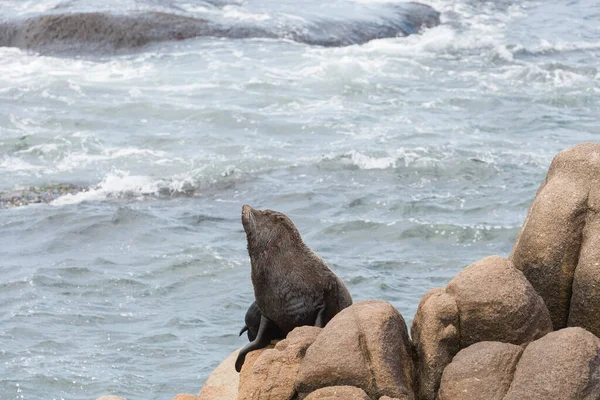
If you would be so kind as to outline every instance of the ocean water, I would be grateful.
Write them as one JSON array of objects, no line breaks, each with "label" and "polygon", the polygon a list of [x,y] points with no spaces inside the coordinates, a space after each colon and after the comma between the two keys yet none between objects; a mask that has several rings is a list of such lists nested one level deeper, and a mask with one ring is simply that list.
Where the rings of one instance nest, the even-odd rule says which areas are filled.
[{"label": "ocean water", "polygon": [[[237,336],[253,294],[245,238],[240,219],[242,204],[282,211],[294,220],[306,241],[347,284],[355,300],[378,298],[391,302],[410,324],[421,297],[432,288],[444,285],[465,266],[489,254],[508,255],[528,209],[554,155],[566,147],[600,138],[600,3],[593,0],[503,1],[423,0],[441,12],[441,25],[410,37],[375,40],[362,45],[326,48],[286,40],[201,38],[156,44],[119,55],[49,56],[12,48],[0,48],[0,190],[68,183],[88,187],[89,191],[62,196],[52,202],[0,210],[0,399],[91,399],[110,393],[133,399],[171,399],[177,392],[197,393],[212,370],[230,353],[247,341]],[[297,1],[114,1],[0,0],[1,18],[8,19],[60,10],[169,10],[230,21],[264,20],[279,24],[318,20],[324,13],[340,21],[365,16],[378,19],[383,0],[337,0],[327,4],[311,0],[299,7]]]}]

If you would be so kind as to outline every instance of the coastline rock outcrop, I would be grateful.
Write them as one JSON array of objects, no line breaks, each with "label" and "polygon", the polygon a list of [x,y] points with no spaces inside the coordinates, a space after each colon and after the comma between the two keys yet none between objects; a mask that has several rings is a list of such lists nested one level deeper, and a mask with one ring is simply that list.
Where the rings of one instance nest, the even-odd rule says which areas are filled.
[{"label": "coastline rock outcrop", "polygon": [[478,399],[501,400],[524,400],[575,399],[590,400],[600,398],[600,339],[582,328],[567,328],[547,334],[542,338],[528,344],[525,348],[511,344],[495,342],[480,342],[460,351],[444,371],[439,393],[438,400],[473,400]]},{"label": "coastline rock outcrop", "polygon": [[600,247],[600,143],[583,143],[562,151],[553,159],[545,180],[540,186],[510,255],[510,259],[524,274],[543,299],[549,309],[555,330],[570,326],[581,326],[598,336],[600,331]]},{"label": "coastline rock outcrop", "polygon": [[414,400],[414,378],[413,355],[406,325],[400,313],[388,302],[371,300],[358,302],[337,314],[323,329],[309,326],[298,327],[288,334],[287,338],[275,344],[274,348],[250,352],[241,372],[238,400],[326,399],[349,398],[377,400],[384,396],[406,400]]},{"label": "coastline rock outcrop", "polygon": [[272,348],[261,349],[249,353],[242,368],[238,400],[275,400],[292,399],[296,393],[294,387],[301,362],[308,348],[315,340],[323,329],[310,326],[300,326],[289,333],[286,339],[280,341]]},{"label": "coastline rock outcrop", "polygon": [[412,338],[416,351],[417,360],[416,364],[419,395],[421,399],[428,400],[435,399],[443,371],[459,350],[481,341],[496,341],[520,345],[538,339],[553,329],[548,311],[542,300],[522,273],[507,260],[499,256],[490,256],[468,266],[449,282],[445,289],[441,288],[434,289],[424,296],[419,306],[411,327]]},{"label": "coastline rock outcrop", "polygon": [[[531,208],[509,259],[498,256],[487,257],[466,267],[443,288],[431,289],[421,301],[411,327],[412,341],[408,338],[405,322],[394,306],[382,301],[361,301],[343,310],[301,347],[305,353],[300,356],[298,349],[285,354],[286,344],[277,353],[281,359],[293,360],[295,370],[285,378],[284,363],[267,352],[248,355],[256,358],[256,365],[247,368],[277,371],[247,378],[248,382],[256,382],[274,393],[284,393],[277,398],[319,400],[357,399],[362,400],[523,400],[561,399],[600,400],[600,227],[600,144],[587,143],[565,150],[556,156]],[[285,381],[285,392],[275,392],[266,381],[277,374],[280,383]]]},{"label": "coastline rock outcrop", "polygon": [[296,385],[297,392],[301,395],[329,386],[354,386],[363,390],[372,398],[376,399],[382,396],[414,398],[414,376],[411,345],[405,321],[399,312],[390,304],[383,301],[369,300],[358,302],[343,310],[330,321],[307,351],[301,365]]}]

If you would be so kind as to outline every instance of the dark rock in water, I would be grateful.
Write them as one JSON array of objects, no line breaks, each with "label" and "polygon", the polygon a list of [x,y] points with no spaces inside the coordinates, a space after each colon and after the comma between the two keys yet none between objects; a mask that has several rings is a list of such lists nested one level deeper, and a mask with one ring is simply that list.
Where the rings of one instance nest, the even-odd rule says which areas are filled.
[{"label": "dark rock in water", "polygon": [[16,189],[9,192],[0,192],[0,209],[22,206],[38,203],[49,203],[57,198],[67,194],[74,194],[88,190],[88,188],[67,184],[58,184],[39,187],[31,187]]},{"label": "dark rock in water", "polygon": [[154,42],[173,40],[180,40],[208,34],[208,28],[204,20],[157,12],[147,12],[128,15],[120,15],[97,12],[87,13],[57,14],[36,16],[20,21],[13,21],[2,24],[0,28],[0,45],[56,53],[66,52],[83,53],[93,53],[97,51],[111,51],[123,49],[132,49]]},{"label": "dark rock in water", "polygon": [[374,39],[409,35],[417,32],[423,28],[439,25],[439,13],[430,7],[417,3],[389,5],[389,11],[377,19],[361,21],[353,20],[342,21],[325,19],[294,27],[282,27],[279,23],[271,26],[266,23],[239,23],[232,25],[182,15],[159,12],[141,12],[122,15],[103,12],[86,12],[39,15],[20,20],[4,21],[0,23],[0,46],[15,47],[34,50],[42,53],[61,54],[87,54],[110,53],[132,50],[151,43],[186,39],[203,36],[231,38],[258,38],[287,39],[314,45],[327,46],[343,46],[355,44],[361,44]]}]

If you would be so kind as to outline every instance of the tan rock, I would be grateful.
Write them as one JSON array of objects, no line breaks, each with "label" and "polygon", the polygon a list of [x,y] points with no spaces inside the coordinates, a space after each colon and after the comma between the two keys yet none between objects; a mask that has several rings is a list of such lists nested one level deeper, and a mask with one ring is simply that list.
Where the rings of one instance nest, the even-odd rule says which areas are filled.
[{"label": "tan rock", "polygon": [[424,400],[434,400],[438,390],[443,370],[459,350],[481,341],[497,341],[516,344],[523,344],[539,338],[551,331],[552,325],[549,314],[542,300],[521,272],[514,268],[510,262],[499,256],[490,256],[468,266],[449,282],[446,289],[433,289],[421,301],[411,327],[412,336],[417,356],[417,378],[420,398]]},{"label": "tan rock", "polygon": [[[253,378],[252,368],[262,353],[267,350],[272,349],[276,346],[273,343],[268,346],[264,348],[257,350],[251,352],[247,354],[245,361],[239,374],[240,379],[239,386],[239,391],[241,394],[243,388],[250,388],[254,384],[252,380]],[[241,398],[243,396],[239,395],[237,396]]]},{"label": "tan rock", "polygon": [[370,400],[367,394],[361,389],[356,387],[348,386],[333,386],[319,389],[313,392],[307,396],[304,400]]},{"label": "tan rock", "polygon": [[560,329],[568,325],[585,327],[595,334],[600,336],[600,318],[596,318],[600,310],[600,200],[600,143],[584,143],[560,152],[553,160],[545,180],[540,187],[510,255],[511,261],[522,271],[545,302],[549,310],[555,329]]},{"label": "tan rock", "polygon": [[234,400],[238,398],[239,375],[235,370],[235,359],[236,361],[238,351],[235,351],[230,355],[214,370],[205,383],[198,396],[198,400]]},{"label": "tan rock", "polygon": [[197,396],[189,394],[178,394],[171,400],[197,400],[198,398]]},{"label": "tan rock", "polygon": [[553,332],[538,340],[529,344],[523,353],[517,365],[511,386],[503,400],[532,400],[563,399],[593,400],[600,399],[600,339],[584,329],[580,328],[567,328],[559,331]]},{"label": "tan rock", "polygon": [[446,368],[443,373],[438,396],[438,400],[503,400],[504,396],[508,390],[512,381],[516,365],[523,350],[520,346],[506,343],[494,342],[479,342],[460,351]]},{"label": "tan rock", "polygon": [[408,398],[409,397],[394,398],[387,396],[383,396],[378,399],[380,400],[407,400]]},{"label": "tan rock", "polygon": [[296,387],[298,394],[302,396],[324,387],[333,386],[353,386],[361,388],[372,398],[384,396],[414,398],[413,380],[414,370],[411,354],[411,346],[404,320],[398,311],[388,302],[371,300],[359,302],[343,310],[330,321],[307,351],[299,372]]},{"label": "tan rock", "polygon": [[516,344],[522,344],[540,338],[552,330],[552,326],[548,311],[543,301],[522,273],[518,270],[507,260],[500,256],[490,256],[470,265],[464,269],[447,284],[446,292],[454,298],[460,311],[460,348],[464,348],[481,341],[497,341]]},{"label": "tan rock", "polygon": [[429,291],[423,298],[420,303],[411,327],[411,334],[416,352],[416,372],[419,399],[434,399],[436,395],[444,368],[451,362],[452,358],[459,350],[460,341],[459,336],[459,314],[457,305],[453,298],[447,294],[444,288],[437,288]]},{"label": "tan rock", "polygon": [[[281,400],[292,399],[296,394],[294,386],[300,365],[308,347],[312,344],[323,329],[309,326],[300,326],[289,333],[287,338],[277,343],[274,348],[261,350],[249,353],[241,372],[242,376],[238,400]],[[259,353],[256,361],[252,362],[253,353]]]}]

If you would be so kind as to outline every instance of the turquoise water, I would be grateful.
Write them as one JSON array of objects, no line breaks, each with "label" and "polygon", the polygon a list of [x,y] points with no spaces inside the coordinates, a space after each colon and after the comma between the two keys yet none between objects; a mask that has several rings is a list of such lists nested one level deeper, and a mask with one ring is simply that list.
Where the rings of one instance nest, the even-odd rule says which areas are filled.
[{"label": "turquoise water", "polygon": [[[23,186],[68,183],[90,187],[88,192],[60,197],[52,203],[0,210],[0,399],[90,399],[109,392],[131,399],[170,399],[178,392],[197,393],[214,367],[245,341],[237,335],[253,295],[246,245],[240,218],[242,204],[285,212],[295,221],[306,241],[347,284],[355,300],[374,298],[390,301],[410,323],[420,299],[430,288],[442,286],[466,265],[492,253],[507,256],[552,157],[564,147],[599,138],[600,90],[600,3],[592,1],[501,2],[425,1],[442,13],[442,25],[411,37],[376,40],[360,46],[324,48],[283,40],[202,38],[151,45],[129,54],[55,58],[11,48],[0,48],[0,192]],[[299,10],[296,2],[227,3],[173,2],[39,2],[4,0],[0,2],[4,18],[63,10],[166,9],[230,20],[265,19],[279,23],[320,17],[320,12],[335,13],[340,20],[355,18],[362,10],[375,19],[382,2],[333,1],[324,12],[318,2],[309,2]]]}]

